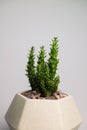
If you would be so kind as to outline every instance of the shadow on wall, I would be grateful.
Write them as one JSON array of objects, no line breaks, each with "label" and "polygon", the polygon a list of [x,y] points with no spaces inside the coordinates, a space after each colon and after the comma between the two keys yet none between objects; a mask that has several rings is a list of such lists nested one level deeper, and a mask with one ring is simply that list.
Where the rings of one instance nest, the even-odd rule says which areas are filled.
[{"label": "shadow on wall", "polygon": [[3,130],[10,130],[10,128],[6,125],[4,125],[2,129]]}]

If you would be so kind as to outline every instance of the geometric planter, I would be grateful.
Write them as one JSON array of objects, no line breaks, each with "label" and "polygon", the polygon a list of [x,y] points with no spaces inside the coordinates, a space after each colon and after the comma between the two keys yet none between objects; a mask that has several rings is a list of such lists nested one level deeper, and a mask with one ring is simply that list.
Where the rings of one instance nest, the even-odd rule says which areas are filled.
[{"label": "geometric planter", "polygon": [[29,99],[19,93],[14,97],[14,98],[6,114],[5,118],[7,122],[11,129],[12,130],[78,130],[79,127],[81,123],[81,117],[79,113],[75,103],[71,95],[69,95],[61,99],[55,100],[51,100],[33,99]]}]

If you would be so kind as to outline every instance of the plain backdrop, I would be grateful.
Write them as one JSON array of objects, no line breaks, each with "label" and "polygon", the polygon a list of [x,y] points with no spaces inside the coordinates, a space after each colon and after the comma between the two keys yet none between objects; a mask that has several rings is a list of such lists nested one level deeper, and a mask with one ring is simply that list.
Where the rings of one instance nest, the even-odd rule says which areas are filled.
[{"label": "plain backdrop", "polygon": [[46,52],[49,52],[49,45],[54,36],[58,37],[59,41],[59,58],[60,62],[58,68],[60,69],[56,72],[60,75],[61,81],[59,87],[62,91],[70,93],[74,98],[83,119],[83,122],[79,130],[87,130],[87,0],[10,0],[0,0],[0,130],[9,130],[9,128],[4,120],[4,116],[15,94],[18,92],[24,91],[29,89],[29,85],[26,75],[25,77],[25,72],[27,60],[28,51],[31,46],[35,46],[35,52],[37,55],[39,50],[40,46],[44,45]]}]

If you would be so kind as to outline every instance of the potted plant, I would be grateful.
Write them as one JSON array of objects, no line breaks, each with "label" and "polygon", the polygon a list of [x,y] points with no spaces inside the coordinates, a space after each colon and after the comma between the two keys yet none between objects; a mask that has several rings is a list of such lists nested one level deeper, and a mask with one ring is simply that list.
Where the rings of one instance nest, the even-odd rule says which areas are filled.
[{"label": "potted plant", "polygon": [[5,118],[8,124],[12,130],[59,130],[77,130],[79,127],[81,123],[81,118],[79,113],[72,96],[70,94],[64,93],[58,89],[58,86],[60,82],[60,78],[58,74],[57,76],[56,73],[58,66],[59,61],[58,56],[58,41],[56,37],[53,38],[52,42],[49,55],[49,58],[46,62],[46,55],[45,51],[44,46],[41,47],[39,52],[38,57],[37,66],[35,66],[35,60],[34,47],[31,47],[28,58],[26,73],[27,76],[31,87],[31,90],[20,93],[17,93],[12,102],[6,114]]}]

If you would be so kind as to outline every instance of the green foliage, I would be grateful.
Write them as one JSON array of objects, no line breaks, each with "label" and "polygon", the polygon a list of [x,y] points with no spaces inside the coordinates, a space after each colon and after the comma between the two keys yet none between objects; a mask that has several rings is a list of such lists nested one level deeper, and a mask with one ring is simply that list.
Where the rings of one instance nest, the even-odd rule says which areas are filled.
[{"label": "green foliage", "polygon": [[28,59],[27,68],[26,70],[27,74],[26,73],[27,76],[29,81],[32,88],[32,90],[36,90],[35,86],[36,82],[35,83],[36,76],[35,71],[34,58],[35,60],[34,53],[34,47],[32,47],[30,51]]},{"label": "green foliage", "polygon": [[35,68],[35,63],[34,59],[35,60],[34,52],[34,48],[33,46],[29,52],[29,55],[27,65],[27,71],[26,69],[27,74],[26,74],[29,80],[32,90],[36,90],[37,92],[42,94],[44,96],[49,96],[53,94],[53,93],[57,91],[58,87],[58,85],[60,82],[60,77],[58,76],[56,76],[57,66],[59,62],[58,57],[57,59],[58,55],[58,41],[56,37],[54,37],[54,39],[52,41],[51,47],[50,49],[49,58],[47,62],[45,60],[46,56],[44,48],[44,46],[41,47],[40,50],[38,57],[37,65]]},{"label": "green foliage", "polygon": [[56,37],[53,39],[53,41],[51,45],[51,49],[50,47],[51,52],[49,53],[50,57],[48,61],[50,62],[48,62],[50,73],[50,79],[52,79],[53,80],[55,76],[57,68],[57,65],[59,61],[57,58],[58,54],[58,43],[57,45],[58,41]]},{"label": "green foliage", "polygon": [[42,46],[39,53],[37,65],[36,75],[37,79],[37,91],[42,93],[46,93],[45,86],[45,82],[44,78],[45,74],[44,72],[45,68],[45,53],[44,46]]}]

